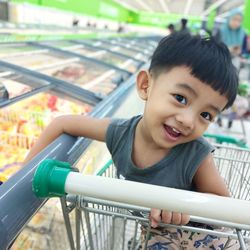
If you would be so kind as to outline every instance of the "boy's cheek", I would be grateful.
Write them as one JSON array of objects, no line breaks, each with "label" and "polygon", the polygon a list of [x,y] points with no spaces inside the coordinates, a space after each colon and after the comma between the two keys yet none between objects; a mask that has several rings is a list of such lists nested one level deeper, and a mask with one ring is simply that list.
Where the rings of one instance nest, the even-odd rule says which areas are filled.
[{"label": "boy's cheek", "polygon": [[193,139],[191,140],[194,140],[200,137],[205,133],[209,126],[210,125],[205,125],[207,126],[204,126],[198,130],[196,132],[193,136]]}]

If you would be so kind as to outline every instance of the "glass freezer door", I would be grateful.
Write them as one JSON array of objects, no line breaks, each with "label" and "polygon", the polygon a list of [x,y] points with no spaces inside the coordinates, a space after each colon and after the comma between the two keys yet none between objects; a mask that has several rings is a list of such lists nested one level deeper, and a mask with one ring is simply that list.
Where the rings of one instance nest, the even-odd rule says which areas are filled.
[{"label": "glass freezer door", "polygon": [[121,69],[125,69],[132,73],[133,73],[137,70],[140,65],[139,61],[135,61],[126,57],[120,56],[107,50],[96,47],[89,46],[83,45],[85,44],[76,43],[69,41],[53,41],[44,43],[43,44],[54,47],[59,47],[59,48],[67,51],[71,51],[80,55],[86,56],[91,58],[95,58],[103,62],[109,63],[109,64],[120,67]]},{"label": "glass freezer door", "polygon": [[65,81],[72,83],[90,91],[94,92],[102,97],[107,95],[111,92],[123,81],[125,76],[117,70],[113,69],[101,64],[91,61],[85,60],[79,57],[75,56],[70,56],[62,51],[60,52],[47,49],[41,53],[33,53],[28,56],[4,57],[3,60],[7,62],[46,74]]}]

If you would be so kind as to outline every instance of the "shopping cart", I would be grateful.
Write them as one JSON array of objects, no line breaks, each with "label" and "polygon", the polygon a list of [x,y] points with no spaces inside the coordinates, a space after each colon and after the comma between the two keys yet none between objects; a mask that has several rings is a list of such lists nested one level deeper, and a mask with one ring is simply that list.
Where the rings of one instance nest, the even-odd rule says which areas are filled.
[{"label": "shopping cart", "polygon": [[[223,249],[227,249],[231,242],[237,239],[240,249],[249,249],[250,237],[250,184],[249,180],[250,174],[250,153],[248,149],[226,146],[218,144],[214,153],[214,158],[219,171],[224,178],[233,198],[222,197],[156,186],[123,180],[114,178],[116,173],[111,160],[96,174],[99,176],[86,176],[72,171],[70,164],[51,160],[45,160],[36,171],[33,183],[33,190],[38,197],[50,197],[57,196],[61,197],[63,211],[71,249],[111,250],[128,249],[142,249],[141,234],[142,227],[145,233],[143,249],[147,249],[147,245],[150,237],[151,231],[148,215],[151,207],[192,214],[190,221],[214,225],[213,230],[196,227],[191,225],[183,226],[160,224],[161,227],[200,233],[207,235],[211,238],[218,237],[225,240],[225,245]],[[75,207],[75,236],[72,232],[69,215]],[[226,231],[218,230],[222,227],[231,229]],[[205,242],[199,242],[198,246],[204,246]],[[164,249],[155,247],[150,249]]]},{"label": "shopping cart", "polygon": [[216,134],[208,133],[204,133],[204,135],[203,135],[207,140],[208,141],[213,144],[220,144],[232,146],[235,145],[233,146],[244,148],[249,148],[245,140],[243,139],[239,139],[233,136],[229,135]]}]

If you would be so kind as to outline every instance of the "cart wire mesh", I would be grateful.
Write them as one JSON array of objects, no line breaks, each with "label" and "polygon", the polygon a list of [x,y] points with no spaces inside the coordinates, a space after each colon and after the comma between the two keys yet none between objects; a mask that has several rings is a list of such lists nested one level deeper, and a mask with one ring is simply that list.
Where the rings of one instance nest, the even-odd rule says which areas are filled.
[{"label": "cart wire mesh", "polygon": [[[109,250],[128,250],[149,249],[147,245],[152,229],[151,229],[148,217],[150,209],[121,203],[73,195],[67,195],[66,198],[61,198],[65,222],[70,244],[72,249]],[[227,185],[232,197],[245,200],[250,200],[250,185],[249,181],[250,173],[250,150],[233,146],[227,146],[219,144],[215,144],[214,159],[220,173]],[[191,223],[184,226],[161,224],[160,222],[159,227],[202,233],[211,237],[217,236],[224,240],[224,247],[220,249],[227,249],[231,242],[237,240],[240,249],[249,249],[250,237],[250,225],[245,225],[191,216]],[[96,174],[109,178],[116,178],[116,170],[111,160]],[[75,207],[75,233],[73,233],[69,218],[69,214]],[[211,229],[197,227],[197,223],[203,223],[215,226]],[[142,245],[142,230],[144,234],[144,241]],[[222,228],[228,230],[219,230]]]}]

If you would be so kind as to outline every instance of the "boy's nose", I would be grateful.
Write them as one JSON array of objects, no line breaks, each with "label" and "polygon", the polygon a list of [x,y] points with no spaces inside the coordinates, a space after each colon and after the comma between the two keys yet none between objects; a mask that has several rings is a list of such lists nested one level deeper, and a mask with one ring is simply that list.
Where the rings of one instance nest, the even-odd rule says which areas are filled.
[{"label": "boy's nose", "polygon": [[192,130],[194,129],[196,116],[194,113],[194,112],[186,110],[187,111],[182,112],[176,116],[177,123],[178,122],[179,122],[183,128],[183,129]]}]

